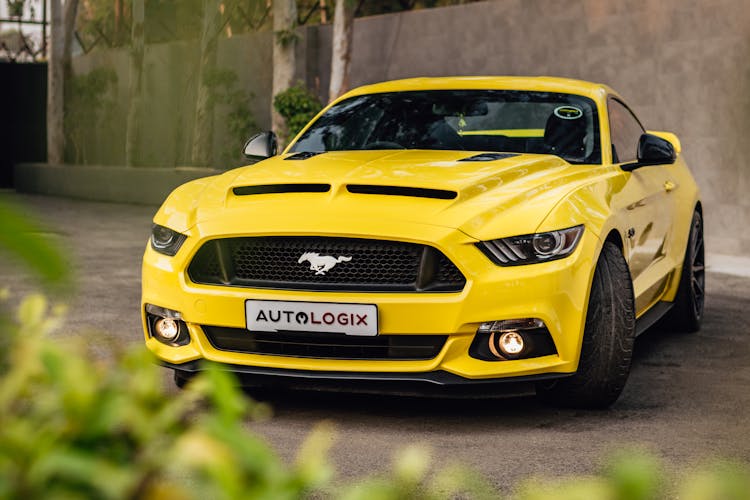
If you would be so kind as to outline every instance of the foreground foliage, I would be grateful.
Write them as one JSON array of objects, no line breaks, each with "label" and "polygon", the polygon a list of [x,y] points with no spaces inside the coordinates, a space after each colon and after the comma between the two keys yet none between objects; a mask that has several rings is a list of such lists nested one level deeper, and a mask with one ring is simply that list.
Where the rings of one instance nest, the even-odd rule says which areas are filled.
[{"label": "foreground foliage", "polygon": [[5,355],[7,369],[0,384],[0,497],[23,497],[143,498],[228,498],[251,497],[296,498],[326,482],[331,472],[324,461],[325,431],[313,432],[297,463],[288,468],[259,437],[244,429],[245,418],[259,415],[263,408],[242,397],[226,374],[210,369],[187,390],[171,396],[163,389],[161,369],[140,349],[121,353],[116,360],[100,359],[74,343],[62,346],[47,335],[61,320],[60,311],[49,312],[44,297],[36,295],[25,299],[18,312],[18,326],[3,334],[15,337]]},{"label": "foreground foliage", "polygon": [[[0,498],[94,498],[117,499],[140,498],[200,499],[337,497],[349,500],[411,498],[499,498],[499,493],[479,473],[456,465],[433,471],[428,450],[410,446],[397,455],[390,473],[347,485],[334,484],[334,471],[326,459],[334,434],[330,423],[319,423],[299,450],[295,463],[286,465],[268,444],[248,429],[248,420],[268,417],[268,407],[252,402],[236,387],[232,376],[213,367],[191,382],[186,390],[173,394],[165,389],[162,369],[140,347],[105,356],[91,352],[81,341],[57,339],[52,333],[62,322],[64,307],[50,308],[42,295],[29,296],[21,303],[16,321],[3,323],[2,334],[7,342],[1,356],[0,407]],[[750,474],[745,466],[721,463],[687,474],[680,480],[667,482],[658,461],[648,455],[628,453],[615,458],[600,476],[549,481],[534,479],[521,485],[513,497],[523,500],[578,499],[646,500],[663,498],[740,500],[750,498]]]}]

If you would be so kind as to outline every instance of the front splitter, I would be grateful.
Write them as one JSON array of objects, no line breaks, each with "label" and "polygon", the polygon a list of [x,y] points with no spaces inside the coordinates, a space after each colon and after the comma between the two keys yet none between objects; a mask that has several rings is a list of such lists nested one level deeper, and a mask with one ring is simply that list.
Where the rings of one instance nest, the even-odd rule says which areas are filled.
[{"label": "front splitter", "polygon": [[[375,372],[344,372],[297,370],[246,366],[242,365],[218,364],[221,369],[234,373],[242,386],[271,389],[313,390],[318,391],[438,397],[467,398],[483,398],[526,395],[534,394],[536,383],[567,377],[573,374],[550,374],[492,379],[467,379],[442,370],[427,372],[405,373]],[[161,363],[162,365],[175,371],[176,375],[186,380],[202,371],[202,361],[192,361],[184,364]]]}]

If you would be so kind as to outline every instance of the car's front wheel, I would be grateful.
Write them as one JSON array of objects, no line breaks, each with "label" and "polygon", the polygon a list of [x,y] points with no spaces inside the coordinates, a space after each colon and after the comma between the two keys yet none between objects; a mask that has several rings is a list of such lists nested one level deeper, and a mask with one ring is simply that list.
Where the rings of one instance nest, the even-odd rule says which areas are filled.
[{"label": "car's front wheel", "polygon": [[635,320],[633,286],[627,264],[620,249],[613,243],[605,242],[595,270],[590,294],[578,370],[572,376],[537,385],[537,394],[546,401],[561,406],[581,408],[606,408],[615,402],[624,388],[630,369],[635,333]]},{"label": "car's front wheel", "polygon": [[189,375],[184,375],[179,372],[175,370],[173,374],[173,379],[175,384],[179,389],[183,389],[187,385],[191,378]]}]

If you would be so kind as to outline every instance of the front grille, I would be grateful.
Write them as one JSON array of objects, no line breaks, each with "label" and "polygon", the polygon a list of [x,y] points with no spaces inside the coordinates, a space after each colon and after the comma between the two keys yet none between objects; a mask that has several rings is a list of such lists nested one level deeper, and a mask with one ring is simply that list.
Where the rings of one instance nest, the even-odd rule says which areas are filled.
[{"label": "front grille", "polygon": [[426,360],[435,358],[440,352],[447,339],[446,335],[386,335],[370,337],[360,336],[348,336],[343,334],[298,332],[292,333],[274,333],[252,332],[245,329],[210,326],[202,326],[205,335],[214,348],[224,351],[255,354],[332,359],[403,360]]},{"label": "front grille", "polygon": [[213,240],[205,243],[197,253],[188,268],[188,276],[194,283],[263,288],[317,290],[368,291],[461,291],[465,284],[465,278],[454,264],[438,250],[430,246],[403,242],[347,238],[320,237],[246,237]]}]

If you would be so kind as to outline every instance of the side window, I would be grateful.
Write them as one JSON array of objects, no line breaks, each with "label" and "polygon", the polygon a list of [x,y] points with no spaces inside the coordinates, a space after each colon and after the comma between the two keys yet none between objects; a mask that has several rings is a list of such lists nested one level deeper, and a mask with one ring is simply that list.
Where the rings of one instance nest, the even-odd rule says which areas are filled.
[{"label": "side window", "polygon": [[613,163],[621,163],[637,160],[637,150],[640,137],[645,131],[637,119],[628,108],[619,101],[611,97],[608,101],[608,106],[610,129],[612,145]]}]

